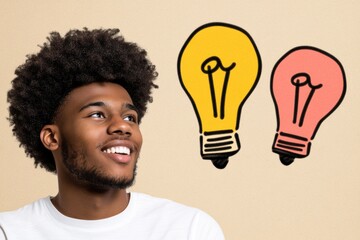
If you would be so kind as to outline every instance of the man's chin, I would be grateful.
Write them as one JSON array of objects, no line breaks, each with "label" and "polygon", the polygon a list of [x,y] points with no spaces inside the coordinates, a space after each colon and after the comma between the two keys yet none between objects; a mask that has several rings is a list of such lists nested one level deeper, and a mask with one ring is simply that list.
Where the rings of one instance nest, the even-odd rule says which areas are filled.
[{"label": "man's chin", "polygon": [[96,192],[101,192],[106,191],[112,189],[126,189],[134,185],[136,173],[136,167],[131,175],[130,173],[129,176],[109,176],[104,173],[94,170],[91,171],[83,169],[82,170],[76,169],[72,169],[71,173],[73,174],[74,180],[87,189]]},{"label": "man's chin", "polygon": [[134,180],[129,180],[127,181],[108,182],[95,182],[97,183],[91,182],[87,182],[89,181],[83,182],[84,187],[88,190],[92,192],[96,192],[99,193],[108,191],[114,189],[123,189],[125,190],[130,187],[133,186],[134,182]]},{"label": "man's chin", "polygon": [[92,188],[101,190],[102,189],[126,189],[132,186],[134,186],[133,185],[135,181],[135,177],[136,173],[135,172],[129,176],[125,176],[117,177],[107,176],[100,174],[94,173],[87,175],[85,179],[82,179],[85,184]]}]

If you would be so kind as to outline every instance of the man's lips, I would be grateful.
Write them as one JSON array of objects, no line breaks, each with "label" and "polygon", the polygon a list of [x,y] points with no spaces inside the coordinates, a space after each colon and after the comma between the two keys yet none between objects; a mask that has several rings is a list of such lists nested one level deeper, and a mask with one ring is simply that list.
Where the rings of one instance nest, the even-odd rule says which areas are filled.
[{"label": "man's lips", "polygon": [[117,163],[126,164],[130,162],[131,162],[132,158],[131,155],[127,155],[114,153],[107,153],[103,152],[106,156],[108,158],[112,160]]},{"label": "man's lips", "polygon": [[101,151],[109,153],[120,153],[129,154],[134,151],[136,150],[135,144],[131,141],[123,139],[111,139],[113,140],[109,140],[104,143],[99,145],[99,147],[101,150]]}]

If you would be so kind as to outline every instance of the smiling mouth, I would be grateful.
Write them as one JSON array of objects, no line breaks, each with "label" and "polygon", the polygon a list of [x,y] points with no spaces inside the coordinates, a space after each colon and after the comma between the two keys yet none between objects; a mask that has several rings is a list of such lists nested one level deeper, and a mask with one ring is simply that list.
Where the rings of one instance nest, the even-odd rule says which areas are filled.
[{"label": "smiling mouth", "polygon": [[125,155],[130,155],[130,148],[123,146],[118,146],[109,148],[103,150],[104,153],[118,154]]}]

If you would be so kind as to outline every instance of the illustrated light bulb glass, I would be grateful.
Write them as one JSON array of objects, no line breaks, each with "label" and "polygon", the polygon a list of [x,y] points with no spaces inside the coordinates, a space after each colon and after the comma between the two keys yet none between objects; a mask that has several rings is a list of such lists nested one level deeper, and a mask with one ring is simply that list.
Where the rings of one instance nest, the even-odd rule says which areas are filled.
[{"label": "illustrated light bulb glass", "polygon": [[201,155],[203,159],[211,160],[216,168],[222,169],[227,165],[229,156],[231,156],[238,152],[240,148],[240,140],[237,132],[239,124],[241,109],[245,101],[255,87],[260,76],[261,68],[261,62],[260,55],[253,40],[247,32],[236,26],[224,23],[210,23],[200,27],[193,32],[185,43],[180,52],[178,60],[178,73],[181,85],[191,101],[197,116],[200,132],[200,141]]},{"label": "illustrated light bulb glass", "polygon": [[320,125],[340,104],[345,94],[346,86],[345,74],[341,63],[333,56],[319,49],[312,47],[305,46],[295,48],[286,53],[275,65],[271,77],[271,92],[275,104],[278,124],[277,131],[273,145],[273,152],[278,153],[280,157],[280,161],[285,165],[291,164],[295,158],[304,158],[310,154],[311,141],[314,137]]}]

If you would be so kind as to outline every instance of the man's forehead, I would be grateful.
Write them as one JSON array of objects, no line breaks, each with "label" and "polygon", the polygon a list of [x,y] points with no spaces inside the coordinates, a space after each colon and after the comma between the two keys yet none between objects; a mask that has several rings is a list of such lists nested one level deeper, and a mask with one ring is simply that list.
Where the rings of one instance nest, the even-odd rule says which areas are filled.
[{"label": "man's forehead", "polygon": [[137,111],[135,107],[130,107],[133,106],[133,102],[128,92],[120,85],[115,83],[105,82],[97,82],[78,87],[73,90],[66,96],[64,100],[59,107],[58,114],[66,109],[74,111],[81,111],[79,110],[88,104],[99,102],[103,102],[104,105],[112,103],[125,104],[129,105],[128,108],[132,108]]}]

